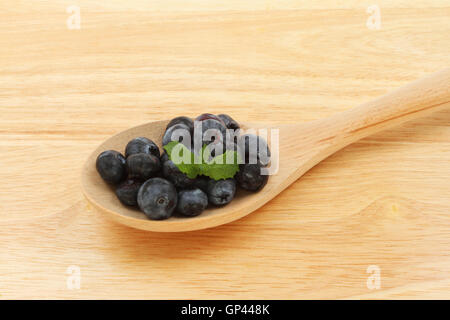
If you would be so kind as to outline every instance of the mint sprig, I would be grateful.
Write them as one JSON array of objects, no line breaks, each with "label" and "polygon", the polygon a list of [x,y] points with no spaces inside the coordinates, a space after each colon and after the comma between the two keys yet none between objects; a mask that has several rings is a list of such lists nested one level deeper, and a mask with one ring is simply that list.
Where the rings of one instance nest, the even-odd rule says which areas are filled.
[{"label": "mint sprig", "polygon": [[218,180],[232,178],[239,170],[239,156],[237,152],[232,150],[227,150],[222,154],[211,159],[206,159],[206,146],[203,146],[201,153],[202,154],[196,155],[180,142],[173,141],[164,146],[164,148],[168,155],[170,160],[172,160],[179,170],[192,179],[196,178],[199,175],[207,176],[215,180]]}]

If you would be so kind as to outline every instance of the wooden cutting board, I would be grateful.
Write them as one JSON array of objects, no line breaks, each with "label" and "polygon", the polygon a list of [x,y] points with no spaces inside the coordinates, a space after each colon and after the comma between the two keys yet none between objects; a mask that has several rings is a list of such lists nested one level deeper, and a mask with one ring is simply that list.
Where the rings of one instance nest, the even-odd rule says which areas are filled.
[{"label": "wooden cutting board", "polygon": [[159,299],[234,298],[238,299],[259,298],[284,299],[310,298],[450,298],[450,109],[382,133],[350,146],[320,164],[261,209],[236,222],[213,229],[187,233],[162,234],[139,231],[107,221],[88,206],[80,191],[79,173],[88,154],[108,136],[134,125],[180,115],[194,116],[203,112],[228,113],[240,121],[286,123],[318,119],[350,108],[415,79],[450,65],[450,7],[447,0],[377,1],[382,28],[374,28],[376,9],[367,1],[323,1],[319,4],[289,0],[215,2],[170,0],[146,1],[78,1],[81,29],[73,29],[77,10],[70,1],[51,1],[0,3],[0,298],[150,298]]}]

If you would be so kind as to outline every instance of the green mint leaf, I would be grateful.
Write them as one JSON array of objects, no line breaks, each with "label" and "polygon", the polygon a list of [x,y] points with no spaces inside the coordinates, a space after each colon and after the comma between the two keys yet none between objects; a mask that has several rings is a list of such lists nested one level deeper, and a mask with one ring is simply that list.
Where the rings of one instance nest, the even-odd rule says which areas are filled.
[{"label": "green mint leaf", "polygon": [[163,148],[167,153],[170,159],[172,151],[172,150],[178,143],[179,145],[179,142],[173,141],[170,142],[164,146],[163,147]]},{"label": "green mint leaf", "polygon": [[227,150],[226,152],[210,160],[205,159],[205,151],[207,147],[206,145],[203,146],[200,154],[196,156],[195,154],[190,151],[182,144],[173,140],[164,147],[168,155],[170,160],[172,160],[179,170],[192,179],[196,178],[199,175],[207,176],[215,180],[218,180],[232,178],[239,170],[239,154],[235,151]]},{"label": "green mint leaf", "polygon": [[219,180],[224,179],[233,178],[235,174],[239,171],[238,156],[237,152],[228,150],[225,153],[214,158],[210,161],[204,161],[200,166],[200,170],[202,174],[211,178],[215,180]]}]

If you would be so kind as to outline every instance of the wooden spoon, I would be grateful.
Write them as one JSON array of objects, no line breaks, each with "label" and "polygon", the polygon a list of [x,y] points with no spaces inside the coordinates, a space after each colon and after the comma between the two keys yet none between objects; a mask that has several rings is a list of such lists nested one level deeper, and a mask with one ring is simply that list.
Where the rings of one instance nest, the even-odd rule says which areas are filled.
[{"label": "wooden spoon", "polygon": [[139,229],[161,232],[169,232],[188,231],[208,228],[225,224],[243,217],[264,205],[315,165],[335,152],[360,139],[385,129],[450,106],[450,68],[414,82],[368,103],[325,119],[304,123],[274,126],[266,124],[242,124],[242,128],[279,128],[279,169],[277,174],[271,176],[265,188],[257,193],[242,192],[226,207],[208,209],[199,216],[192,218],[172,218],[161,221],[148,220],[140,211],[124,207],[116,197],[113,189],[103,182],[96,170],[95,164],[98,154],[105,150],[111,149],[123,151],[128,141],[139,136],[148,137],[160,145],[162,140],[162,136],[168,121],[152,122],[129,129],[113,136],[100,145],[89,157],[82,171],[82,185],[85,196],[96,209],[120,223]]}]

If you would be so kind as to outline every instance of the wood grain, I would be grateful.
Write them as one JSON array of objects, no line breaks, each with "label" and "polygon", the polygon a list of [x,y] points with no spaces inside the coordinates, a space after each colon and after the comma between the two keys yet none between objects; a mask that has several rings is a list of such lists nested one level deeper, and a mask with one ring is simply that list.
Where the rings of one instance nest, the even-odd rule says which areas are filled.
[{"label": "wood grain", "polygon": [[[92,150],[110,135],[136,125],[181,114],[193,116],[203,112],[228,112],[241,121],[287,123],[319,119],[348,109],[420,77],[450,65],[450,8],[447,1],[378,1],[381,11],[382,29],[370,31],[366,26],[368,1],[322,1],[318,4],[294,1],[230,1],[223,5],[212,1],[141,1],[77,2],[81,10],[81,30],[67,30],[67,8],[72,1],[22,1],[0,5],[0,213],[0,298],[415,298],[450,298],[450,237],[450,112],[445,110],[354,143],[317,166],[264,207],[237,222],[209,230],[168,235],[139,231],[105,221],[88,208],[81,195],[79,178],[83,162]],[[67,290],[67,269],[71,264],[81,267],[81,290]],[[381,290],[369,290],[366,285],[368,265],[381,267]]]}]

